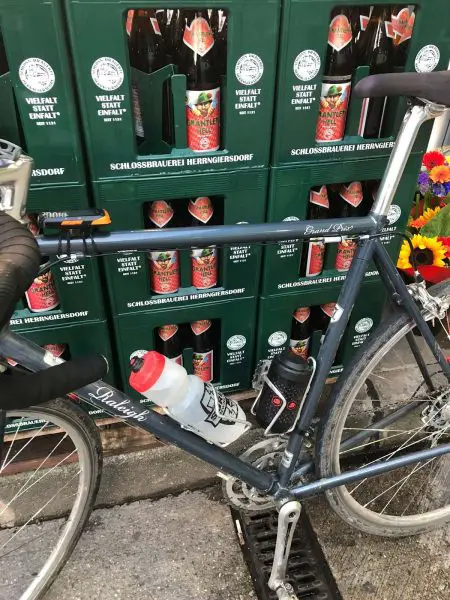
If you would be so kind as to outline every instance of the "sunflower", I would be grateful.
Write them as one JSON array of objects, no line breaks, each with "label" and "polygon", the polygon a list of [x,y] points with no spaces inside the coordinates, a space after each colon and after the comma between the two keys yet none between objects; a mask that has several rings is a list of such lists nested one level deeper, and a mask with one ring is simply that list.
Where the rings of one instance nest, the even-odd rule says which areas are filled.
[{"label": "sunflower", "polygon": [[408,226],[414,228],[419,229],[427,223],[435,216],[441,211],[440,206],[435,208],[427,208],[421,216],[416,219],[410,221]]},{"label": "sunflower", "polygon": [[[447,249],[442,242],[438,241],[437,237],[429,238],[416,233],[411,239],[415,259],[418,266],[432,265],[440,267],[445,267],[446,265],[444,261]],[[406,239],[402,245],[397,264],[397,268],[404,269],[413,268],[410,259],[410,247]]]},{"label": "sunflower", "polygon": [[430,174],[430,179],[435,183],[447,183],[450,179],[450,166],[441,165],[440,166],[436,166],[431,169]]}]

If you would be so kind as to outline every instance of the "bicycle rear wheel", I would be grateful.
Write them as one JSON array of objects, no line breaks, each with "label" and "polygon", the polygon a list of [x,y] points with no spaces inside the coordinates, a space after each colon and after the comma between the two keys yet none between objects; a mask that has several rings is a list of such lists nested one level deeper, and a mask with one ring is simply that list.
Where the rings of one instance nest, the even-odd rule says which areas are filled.
[{"label": "bicycle rear wheel", "polygon": [[2,575],[0,585],[0,600],[10,600],[15,597],[24,600],[36,600],[42,597],[69,557],[79,538],[92,509],[101,476],[102,456],[98,430],[88,415],[68,399],[57,399],[43,405],[22,410],[12,410],[2,414],[6,419],[4,429],[5,433],[0,462],[0,560]]},{"label": "bicycle rear wheel", "polygon": [[[412,323],[406,315],[394,316],[382,325],[355,357],[340,379],[329,402],[328,411],[319,428],[317,448],[317,461],[320,477],[327,477],[422,449],[450,443],[450,384],[421,336],[417,336]],[[327,491],[326,496],[333,510],[348,523],[365,532],[387,536],[400,536],[422,533],[450,521],[450,454],[418,463],[361,481]],[[436,339],[444,353],[450,357],[449,324],[447,319],[444,327],[436,327]],[[430,293],[446,300],[450,305],[450,280],[429,289]],[[347,441],[356,435],[362,435],[358,441],[351,443]],[[418,365],[422,358],[425,364],[425,370]],[[392,422],[384,421],[387,417],[392,417]]]}]

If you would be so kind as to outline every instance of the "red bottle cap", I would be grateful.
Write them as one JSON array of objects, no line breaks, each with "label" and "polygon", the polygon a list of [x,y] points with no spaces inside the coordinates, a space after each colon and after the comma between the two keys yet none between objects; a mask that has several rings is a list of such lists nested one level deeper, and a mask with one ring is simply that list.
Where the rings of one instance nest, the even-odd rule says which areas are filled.
[{"label": "red bottle cap", "polygon": [[[163,372],[165,365],[165,357],[161,354],[155,351],[148,351],[142,358],[134,357],[130,362],[133,370],[129,378],[130,386],[138,392],[143,393],[153,387]],[[138,366],[138,370],[134,370]]]}]

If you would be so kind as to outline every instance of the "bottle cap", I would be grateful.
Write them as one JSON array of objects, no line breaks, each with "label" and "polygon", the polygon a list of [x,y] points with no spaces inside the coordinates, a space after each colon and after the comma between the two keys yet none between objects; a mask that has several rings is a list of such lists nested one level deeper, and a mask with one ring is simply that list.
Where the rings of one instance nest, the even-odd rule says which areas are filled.
[{"label": "bottle cap", "polygon": [[270,367],[268,375],[270,379],[271,374],[275,374],[289,381],[297,381],[306,375],[310,376],[312,368],[308,361],[289,349],[287,349],[280,354],[275,356]]},{"label": "bottle cap", "polygon": [[143,393],[153,387],[161,375],[164,369],[166,360],[164,356],[157,352],[153,351],[149,351],[141,358],[137,357],[133,357],[130,363],[132,371],[129,378],[130,386],[138,392]]}]

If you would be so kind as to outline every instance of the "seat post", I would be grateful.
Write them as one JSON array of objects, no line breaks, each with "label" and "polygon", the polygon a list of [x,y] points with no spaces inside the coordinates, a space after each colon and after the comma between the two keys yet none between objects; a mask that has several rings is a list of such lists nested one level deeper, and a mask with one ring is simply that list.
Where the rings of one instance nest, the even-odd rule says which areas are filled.
[{"label": "seat post", "polygon": [[371,211],[372,214],[378,216],[387,216],[393,199],[402,176],[421,125],[428,120],[440,116],[447,108],[421,99],[422,104],[416,104],[409,108],[404,118],[386,169],[379,187],[375,202]]}]

